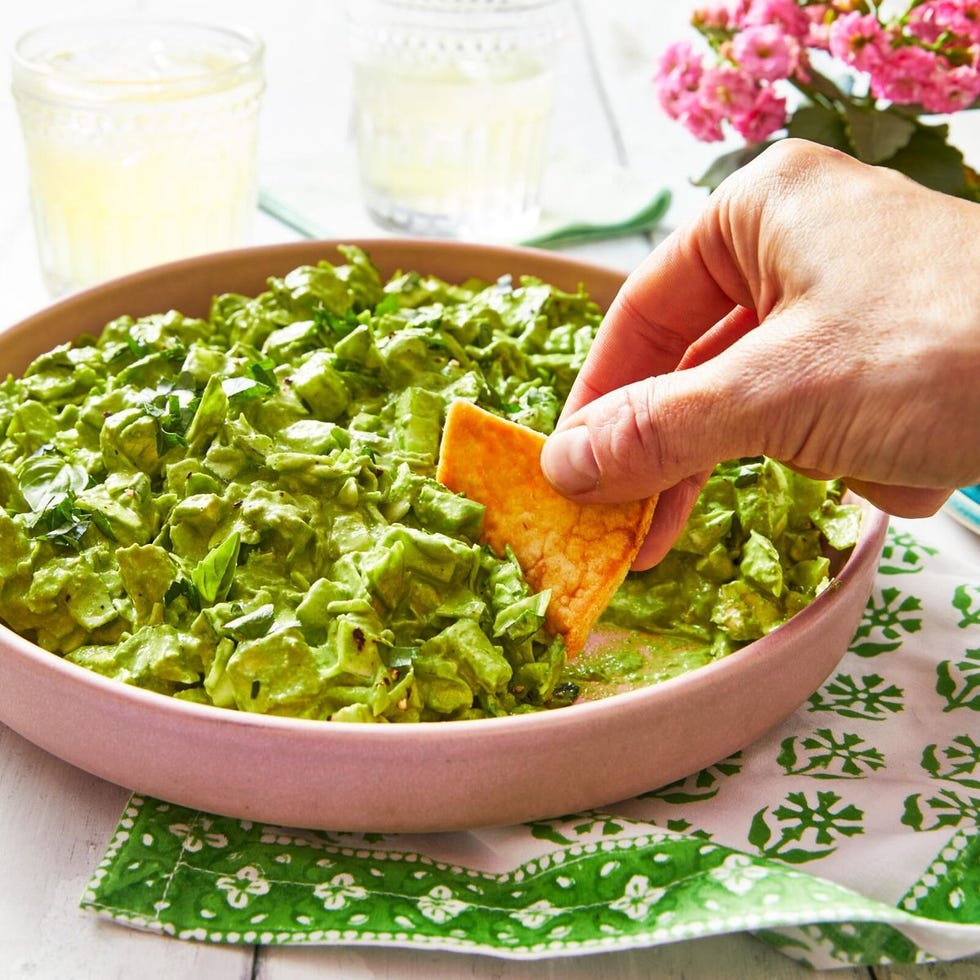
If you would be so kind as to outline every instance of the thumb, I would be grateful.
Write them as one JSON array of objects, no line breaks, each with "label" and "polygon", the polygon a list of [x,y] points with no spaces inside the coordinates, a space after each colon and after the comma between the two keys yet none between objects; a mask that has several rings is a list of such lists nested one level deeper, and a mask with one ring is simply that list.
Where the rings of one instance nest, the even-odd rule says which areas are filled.
[{"label": "thumb", "polygon": [[715,368],[718,359],[700,366],[638,381],[598,397],[564,420],[546,441],[541,458],[542,471],[562,495],[585,502],[613,502],[642,499],[710,471],[719,460],[762,453],[760,433],[767,431],[762,417],[775,415],[743,392],[731,392],[730,374]]}]

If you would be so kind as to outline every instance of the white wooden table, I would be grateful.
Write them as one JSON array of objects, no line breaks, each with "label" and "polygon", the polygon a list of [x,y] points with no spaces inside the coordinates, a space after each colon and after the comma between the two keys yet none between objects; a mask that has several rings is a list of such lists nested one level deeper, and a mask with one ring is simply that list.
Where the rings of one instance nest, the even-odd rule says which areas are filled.
[{"label": "white wooden table", "polygon": [[[27,977],[41,980],[130,978],[302,978],[530,978],[751,977],[788,978],[814,975],[744,934],[680,943],[644,951],[606,954],[581,959],[524,963],[429,952],[333,948],[290,949],[214,946],[171,940],[105,923],[78,909],[78,900],[107,843],[129,793],[59,761],[0,724],[0,979]],[[689,0],[577,0],[574,4],[554,136],[553,186],[579,179],[592,181],[587,197],[616,196],[625,185],[669,186],[675,195],[670,224],[695,211],[704,195],[688,183],[713,157],[718,148],[700,146],[658,112],[650,80],[656,53],[669,41],[685,33]],[[37,0],[5,10],[0,22],[0,46],[6,51],[22,29],[75,12],[152,11],[237,22],[254,27],[268,42],[266,94],[260,154],[262,183],[275,190],[307,181],[339,195],[335,215],[338,237],[378,233],[350,202],[354,194],[346,54],[341,0],[170,0],[91,0],[81,8],[72,0]],[[24,164],[5,62],[0,90],[0,330],[48,302],[40,281],[30,221]],[[958,963],[915,968],[834,971],[838,978],[980,978],[980,958]],[[649,250],[650,240],[639,237],[577,249],[582,256],[627,270]],[[256,243],[295,239],[295,231],[265,215],[258,215],[254,236]],[[943,532],[967,549],[978,544],[942,515]]]}]

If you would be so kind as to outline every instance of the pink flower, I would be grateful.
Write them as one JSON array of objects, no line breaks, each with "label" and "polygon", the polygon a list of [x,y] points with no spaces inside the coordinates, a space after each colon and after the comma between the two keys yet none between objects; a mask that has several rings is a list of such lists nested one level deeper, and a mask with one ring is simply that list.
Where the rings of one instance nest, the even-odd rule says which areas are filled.
[{"label": "pink flower", "polygon": [[[686,41],[668,46],[654,74],[660,103],[670,117],[681,122],[701,141],[719,141],[730,129],[750,143],[760,142],[787,125],[788,109],[782,86],[812,98],[811,83],[828,99],[868,109],[875,100],[905,107],[910,114],[949,114],[980,104],[980,0],[904,0],[903,13],[885,16],[880,3],[867,0],[700,0],[692,22],[707,41],[710,54],[705,57]],[[820,67],[823,60],[836,60],[843,69],[859,77],[852,96],[849,82],[835,89]],[[821,52],[815,65],[809,60],[814,51]]]},{"label": "pink flower", "polygon": [[947,72],[945,82],[945,89],[932,103],[925,107],[935,112],[958,112],[969,107],[980,98],[980,69],[966,65],[962,65]]},{"label": "pink flower", "polygon": [[675,104],[697,90],[704,68],[702,61],[690,43],[685,41],[677,41],[668,46],[658,63],[653,79],[657,87],[659,99],[663,107],[672,117],[677,118],[680,111],[674,109]]},{"label": "pink flower", "polygon": [[670,44],[663,52],[657,66],[654,79],[660,86],[666,86],[673,90],[693,90],[697,88],[704,70],[703,59],[689,41],[677,41]]},{"label": "pink flower", "polygon": [[733,128],[748,142],[759,142],[786,125],[787,113],[786,100],[775,92],[771,86],[766,85],[758,88],[755,103],[749,111],[732,119]]},{"label": "pink flower", "polygon": [[682,115],[678,118],[699,141],[706,142],[716,142],[724,139],[723,118],[718,112],[716,107],[706,105],[697,98],[693,96],[685,107]]},{"label": "pink flower", "polygon": [[736,25],[740,28],[769,25],[779,28],[781,32],[801,42],[808,36],[810,24],[807,15],[795,0],[741,0],[735,16]]},{"label": "pink flower", "polygon": [[808,31],[801,43],[806,47],[825,51],[829,49],[830,29],[836,15],[831,5],[825,4],[812,4],[802,9],[808,21]]},{"label": "pink flower", "polygon": [[659,103],[670,118],[683,122],[687,125],[686,120],[699,100],[698,90],[705,69],[701,57],[688,41],[679,41],[671,44],[665,49],[657,66],[654,76]]},{"label": "pink flower", "polygon": [[799,62],[800,46],[796,39],[784,33],[780,27],[774,24],[744,27],[732,40],[730,50],[731,58],[754,79],[769,81],[786,78],[794,73]]},{"label": "pink flower", "polygon": [[950,40],[945,42],[944,46],[948,47],[950,42],[956,46],[963,47],[980,44],[980,0],[927,0],[911,11],[908,18],[908,26],[913,35],[928,44],[935,44],[945,34],[951,35]]},{"label": "pink flower", "polygon": [[750,111],[754,105],[757,97],[757,83],[743,72],[736,68],[722,65],[707,68],[702,76],[699,92],[702,104],[714,109],[724,118],[732,118]]},{"label": "pink flower", "polygon": [[908,18],[905,42],[914,41],[926,46],[936,60],[931,74],[925,78],[925,60],[920,58],[923,67],[919,77],[922,82],[922,88],[917,101],[929,111],[939,113],[952,113],[969,107],[980,95],[980,0],[927,0],[912,10]]},{"label": "pink flower", "polygon": [[953,68],[940,67],[922,87],[916,100],[927,112],[942,114],[952,113],[969,108],[980,96],[980,71],[973,67],[964,65]]},{"label": "pink flower", "polygon": [[964,65],[952,69],[945,73],[937,90],[931,93],[928,100],[923,100],[923,104],[927,111],[944,114],[960,111],[969,107],[980,98],[980,72],[974,67]]},{"label": "pink flower", "polygon": [[699,140],[709,142],[721,140],[723,136],[720,116],[717,110],[703,105],[700,90],[701,82],[705,72],[705,66],[701,57],[689,42],[679,41],[669,45],[662,55],[654,75],[659,103],[669,117],[682,123]]},{"label": "pink flower", "polygon": [[939,58],[934,53],[917,46],[904,46],[892,50],[874,66],[871,76],[871,93],[878,98],[901,104],[926,103],[932,96],[939,67]]},{"label": "pink flower", "polygon": [[871,17],[851,14],[841,18],[831,30],[831,53],[855,68],[868,73],[871,94],[876,98],[902,105],[921,106],[926,112],[946,114],[967,108],[980,96],[980,44],[972,42],[967,35],[975,29],[971,10],[976,10],[980,24],[980,0],[926,0],[905,23],[897,20],[883,28]]},{"label": "pink flower", "polygon": [[873,14],[865,15],[855,12],[843,15],[833,23],[830,30],[829,49],[831,54],[859,71],[874,72],[881,64],[884,49],[888,47],[887,35]]},{"label": "pink flower", "polygon": [[731,12],[728,5],[722,0],[717,0],[696,9],[692,14],[691,23],[699,29],[716,30],[725,30],[729,28],[731,21]]},{"label": "pink flower", "polygon": [[677,42],[666,49],[660,60],[655,76],[660,104],[669,116],[685,125],[699,140],[707,142],[719,141],[724,138],[723,123],[737,116],[743,116],[751,111],[756,101],[756,83],[747,75],[736,68],[726,65],[706,65],[687,42]]}]

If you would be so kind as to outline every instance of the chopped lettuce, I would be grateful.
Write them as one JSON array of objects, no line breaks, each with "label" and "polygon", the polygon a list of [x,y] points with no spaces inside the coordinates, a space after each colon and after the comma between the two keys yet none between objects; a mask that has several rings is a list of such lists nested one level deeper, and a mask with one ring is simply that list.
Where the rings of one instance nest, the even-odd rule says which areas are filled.
[{"label": "chopped lettuce", "polygon": [[343,263],[295,268],[256,297],[216,296],[207,320],[168,314],[112,320],[99,335],[42,354],[21,377],[0,383],[0,619],[49,650],[108,676],[160,692],[240,710],[300,716],[398,722],[477,717],[540,709],[548,704],[564,664],[563,644],[542,631],[549,595],[532,592],[511,555],[495,556],[479,545],[484,508],[449,491],[433,479],[445,410],[453,398],[469,397],[494,410],[552,425],[562,401],[599,321],[599,311],[583,292],[567,294],[535,280],[458,285],[406,273],[383,283],[364,252],[346,246]]},{"label": "chopped lettuce", "polygon": [[[484,508],[437,483],[434,476],[446,407],[460,397],[545,432],[550,431],[600,324],[600,311],[582,290],[569,294],[532,278],[453,285],[407,271],[384,282],[361,249],[344,247],[344,264],[304,266],[269,281],[261,295],[217,295],[206,320],[170,313],[112,320],[98,337],[62,345],[36,359],[21,378],[0,380],[0,620],[51,652],[117,680],[176,697],[243,711],[361,722],[408,722],[496,716],[567,704],[578,689],[561,641],[542,629],[550,594],[533,592],[512,554],[494,555],[479,544]],[[768,460],[743,460],[718,467],[675,549],[658,569],[630,578],[607,612],[608,622],[695,638],[715,657],[772,629],[825,587],[831,573],[823,547],[847,548],[857,536],[856,513],[839,503],[839,487],[806,480]],[[688,653],[677,661],[693,666],[706,658]]]},{"label": "chopped lettuce", "polygon": [[766,457],[728,461],[717,466],[708,480],[678,541],[663,561],[651,570],[630,574],[602,617],[604,622],[632,629],[676,633],[704,642],[717,658],[766,634],[804,607],[831,582],[830,551],[847,549],[856,542],[860,524],[860,508],[840,503],[841,487],[838,482],[811,480]]}]

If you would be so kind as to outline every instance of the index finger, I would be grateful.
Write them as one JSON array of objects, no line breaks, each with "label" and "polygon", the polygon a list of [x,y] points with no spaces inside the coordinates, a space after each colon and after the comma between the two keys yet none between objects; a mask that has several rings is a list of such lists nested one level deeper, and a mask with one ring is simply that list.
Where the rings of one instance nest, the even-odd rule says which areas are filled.
[{"label": "index finger", "polygon": [[[672,233],[629,275],[606,314],[588,356],[569,395],[561,416],[563,420],[600,395],[648,377],[674,371],[690,346],[739,305],[752,302],[740,276],[735,273],[725,247],[717,248],[721,236],[710,229],[711,218],[706,212],[696,223]],[[727,261],[719,263],[718,253]],[[714,259],[705,259],[708,251]]]}]

